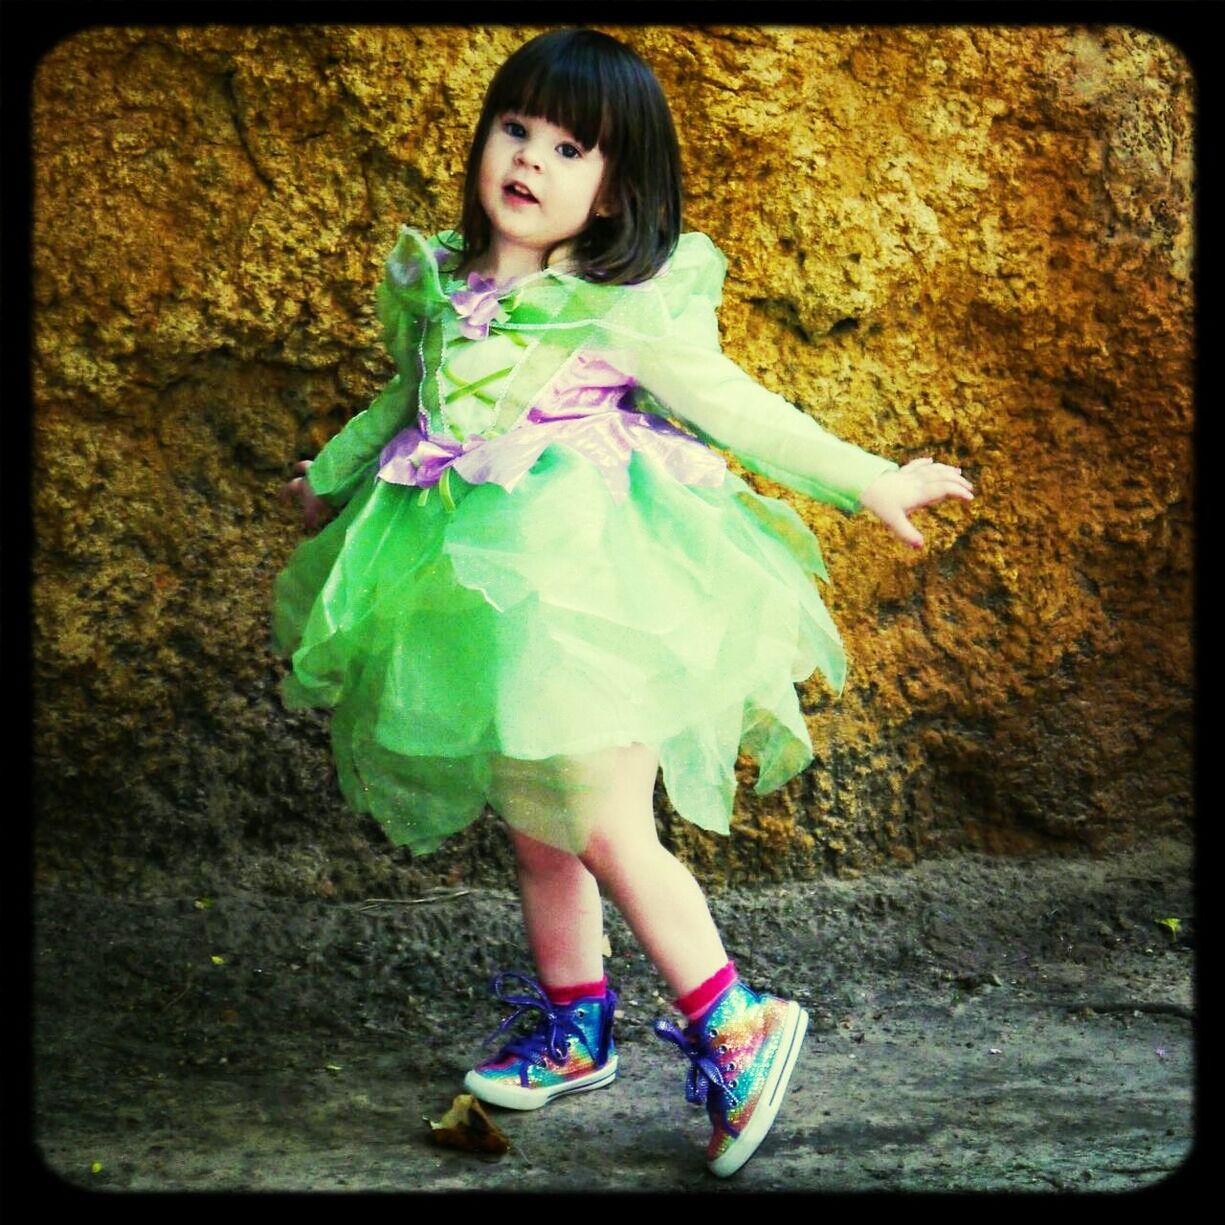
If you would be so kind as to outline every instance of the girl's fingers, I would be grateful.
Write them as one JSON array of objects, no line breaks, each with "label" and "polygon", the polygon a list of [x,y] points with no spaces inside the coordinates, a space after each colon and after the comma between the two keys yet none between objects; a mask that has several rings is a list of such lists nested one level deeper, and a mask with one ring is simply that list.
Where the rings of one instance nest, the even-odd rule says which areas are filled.
[{"label": "girl's fingers", "polygon": [[943,464],[931,464],[921,475],[922,479],[930,480],[943,479],[953,479],[963,481],[967,480],[962,474],[960,468]]},{"label": "girl's fingers", "polygon": [[958,470],[941,465],[937,468],[928,470],[920,478],[922,496],[932,499],[939,499],[949,496],[956,496],[968,500],[973,497],[973,486]]},{"label": "girl's fingers", "polygon": [[[931,457],[921,457],[908,462],[900,471],[907,472],[914,472],[926,479],[932,479],[937,476],[954,474],[961,478],[962,468],[944,463],[938,463]],[[918,469],[928,469],[921,473],[917,472]]]},{"label": "girl's fingers", "polygon": [[968,482],[956,477],[947,477],[938,482],[934,482],[930,488],[936,490],[940,497],[949,496],[956,496],[968,498],[973,497],[973,488]]},{"label": "girl's fingers", "polygon": [[884,524],[897,538],[914,548],[921,548],[923,544],[923,538],[908,518],[904,510],[897,508],[879,516]]},{"label": "girl's fingers", "polygon": [[[929,506],[950,498],[965,501],[973,501],[974,495],[970,487],[958,480],[945,478],[939,481],[915,483],[908,491],[902,490],[898,503],[898,513],[903,514]],[[892,516],[881,516],[892,529],[897,521]]]}]

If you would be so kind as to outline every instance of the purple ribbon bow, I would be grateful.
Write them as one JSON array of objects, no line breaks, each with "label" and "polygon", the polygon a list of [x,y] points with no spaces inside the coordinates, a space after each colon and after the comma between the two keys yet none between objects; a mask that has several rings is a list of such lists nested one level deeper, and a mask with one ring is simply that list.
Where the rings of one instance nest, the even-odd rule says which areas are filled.
[{"label": "purple ribbon bow", "polygon": [[484,339],[488,336],[490,324],[502,311],[499,294],[507,291],[500,289],[494,280],[481,277],[472,271],[467,278],[467,289],[459,289],[450,294],[450,299],[460,320],[459,328],[461,335],[472,340]]},{"label": "purple ribbon bow", "polygon": [[437,484],[444,473],[462,454],[485,441],[478,436],[462,442],[445,435],[432,435],[419,428],[413,427],[400,432],[383,449],[380,456],[379,478],[392,483],[420,487],[429,487]]}]

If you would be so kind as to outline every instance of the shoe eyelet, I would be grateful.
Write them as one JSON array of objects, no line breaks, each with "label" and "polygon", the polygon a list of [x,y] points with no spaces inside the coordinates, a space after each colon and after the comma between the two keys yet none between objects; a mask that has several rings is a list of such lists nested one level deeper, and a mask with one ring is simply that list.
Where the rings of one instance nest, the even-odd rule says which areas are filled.
[{"label": "shoe eyelet", "polygon": [[574,1015],[578,1018],[584,1018],[586,1014],[584,1009],[576,1010]]},{"label": "shoe eyelet", "polygon": [[729,1048],[726,1044],[723,1044],[718,1047],[719,1054],[723,1054],[727,1052]]},{"label": "shoe eyelet", "polygon": [[736,1066],[734,1062],[729,1062],[726,1066],[726,1071],[734,1071]]}]

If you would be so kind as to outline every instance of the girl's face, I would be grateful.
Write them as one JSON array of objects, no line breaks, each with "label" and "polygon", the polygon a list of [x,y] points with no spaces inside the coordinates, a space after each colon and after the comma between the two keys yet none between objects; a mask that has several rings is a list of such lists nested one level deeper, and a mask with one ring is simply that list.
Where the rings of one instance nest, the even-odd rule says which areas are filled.
[{"label": "girl's face", "polygon": [[585,230],[600,199],[607,165],[598,147],[586,151],[567,130],[539,117],[509,112],[499,117],[488,135],[480,164],[479,197],[490,223],[492,235],[487,272],[497,277],[520,276],[542,269],[546,252]]}]

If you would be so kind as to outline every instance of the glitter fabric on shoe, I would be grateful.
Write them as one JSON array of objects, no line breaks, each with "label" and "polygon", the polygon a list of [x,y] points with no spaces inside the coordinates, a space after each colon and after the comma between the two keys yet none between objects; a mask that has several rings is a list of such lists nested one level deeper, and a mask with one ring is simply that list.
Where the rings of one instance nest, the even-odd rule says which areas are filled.
[{"label": "glitter fabric on shoe", "polygon": [[553,1004],[539,981],[518,972],[508,971],[496,975],[491,988],[498,999],[514,1009],[489,1039],[492,1043],[523,1018],[538,1012],[539,1017],[533,1029],[508,1040],[497,1055],[474,1068],[465,1076],[464,1087],[484,1102],[512,1109],[527,1110],[540,1108],[561,1095],[609,1086],[616,1077],[618,1062],[612,1037],[612,1024],[617,995],[610,990],[601,996],[580,999],[566,1005]]},{"label": "glitter fabric on shoe", "polygon": [[733,1174],[752,1156],[766,1136],[778,1112],[807,1029],[808,1015],[797,1003],[754,992],[737,981],[712,1006],[704,1016],[683,1031],[665,1020],[655,1022],[656,1035],[676,1044],[691,1062],[686,1081],[686,1098],[693,1104],[706,1106],[713,1129],[707,1152],[708,1167],[720,1178]]}]

